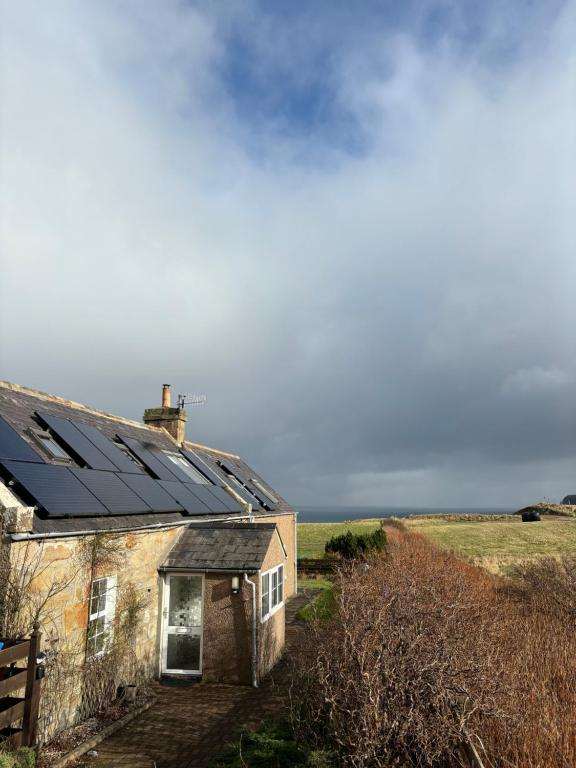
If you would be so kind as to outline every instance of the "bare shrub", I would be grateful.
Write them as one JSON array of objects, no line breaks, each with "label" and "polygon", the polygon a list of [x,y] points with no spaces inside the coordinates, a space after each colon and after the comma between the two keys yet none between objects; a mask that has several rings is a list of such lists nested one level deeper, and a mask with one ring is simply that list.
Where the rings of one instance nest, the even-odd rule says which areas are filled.
[{"label": "bare shrub", "polygon": [[[6,553],[0,562],[0,636],[18,639],[30,634],[35,623],[41,622],[44,628],[55,622],[59,614],[59,610],[54,608],[53,599],[68,588],[79,572],[79,565],[73,557],[65,574],[58,578],[52,576],[53,563],[45,560],[45,543],[27,542],[24,546],[14,547],[10,559],[10,551],[6,547]],[[45,589],[34,589],[34,584],[46,582]]]},{"label": "bare shrub", "polygon": [[510,593],[515,595],[532,608],[546,614],[552,614],[561,620],[567,620],[572,623],[576,621],[576,556],[567,554],[559,558],[549,557],[542,557],[530,562],[518,564],[509,569],[510,576],[515,580],[510,589]]},{"label": "bare shrub", "polygon": [[473,743],[488,766],[519,766],[523,768],[558,768],[576,765],[576,725],[573,716],[576,699],[576,641],[564,623],[509,598],[493,576],[437,548],[418,535],[390,529],[388,557],[372,559],[369,569],[348,567],[339,573],[338,613],[334,621],[313,625],[294,666],[293,717],[301,737],[337,748],[344,764],[360,768],[375,766],[445,766],[462,764],[461,744]]}]

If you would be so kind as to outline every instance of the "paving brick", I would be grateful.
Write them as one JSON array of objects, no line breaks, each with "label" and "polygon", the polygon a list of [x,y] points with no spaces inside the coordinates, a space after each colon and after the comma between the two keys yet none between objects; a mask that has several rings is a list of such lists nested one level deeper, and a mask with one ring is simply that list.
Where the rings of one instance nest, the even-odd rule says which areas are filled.
[{"label": "paving brick", "polygon": [[159,699],[156,704],[99,745],[97,758],[84,758],[78,768],[207,768],[212,760],[223,748],[226,743],[235,740],[243,726],[256,727],[266,718],[280,716],[286,711],[288,687],[288,657],[297,642],[301,630],[295,616],[296,611],[309,600],[309,596],[299,594],[286,605],[286,650],[283,658],[257,689],[249,687],[218,684],[194,684],[177,687],[156,684],[155,691]]}]

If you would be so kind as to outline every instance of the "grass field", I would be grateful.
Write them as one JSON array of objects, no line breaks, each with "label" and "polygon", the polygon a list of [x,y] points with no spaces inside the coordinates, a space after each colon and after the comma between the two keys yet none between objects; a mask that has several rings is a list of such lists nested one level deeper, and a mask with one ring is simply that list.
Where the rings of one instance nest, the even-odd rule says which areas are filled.
[{"label": "grass field", "polygon": [[466,522],[428,518],[421,519],[415,518],[406,521],[407,526],[414,531],[424,534],[439,546],[453,551],[480,564],[494,572],[505,572],[507,566],[517,561],[530,559],[539,555],[556,555],[562,553],[576,553],[576,520],[569,519],[549,518],[536,523],[524,523],[517,517],[507,520],[477,522]]},{"label": "grass field", "polygon": [[335,523],[302,523],[298,524],[298,557],[313,558],[323,557],[324,553],[324,548],[325,542],[334,536],[344,534],[349,530],[355,533],[364,533],[378,528],[380,520],[358,520],[349,522]]},{"label": "grass field", "polygon": [[[424,534],[439,546],[453,551],[495,572],[505,572],[507,567],[514,562],[530,559],[539,555],[557,555],[561,553],[576,553],[576,519],[547,518],[538,523],[522,523],[519,517],[504,520],[464,521],[414,517],[403,522],[412,530]],[[355,533],[362,533],[377,528],[380,521],[372,519],[338,523],[303,523],[298,525],[298,557],[323,557],[325,542],[333,536],[342,534],[349,530]]]}]

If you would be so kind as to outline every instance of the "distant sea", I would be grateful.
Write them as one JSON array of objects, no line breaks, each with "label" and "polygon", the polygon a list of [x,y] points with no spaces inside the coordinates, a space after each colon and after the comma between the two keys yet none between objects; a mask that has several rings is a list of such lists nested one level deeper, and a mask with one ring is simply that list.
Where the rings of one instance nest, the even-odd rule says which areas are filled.
[{"label": "distant sea", "polygon": [[516,510],[511,508],[436,508],[360,506],[297,506],[299,522],[339,522],[358,519],[397,517],[401,518],[410,516],[421,515],[462,514],[483,514],[488,515],[511,514]]}]

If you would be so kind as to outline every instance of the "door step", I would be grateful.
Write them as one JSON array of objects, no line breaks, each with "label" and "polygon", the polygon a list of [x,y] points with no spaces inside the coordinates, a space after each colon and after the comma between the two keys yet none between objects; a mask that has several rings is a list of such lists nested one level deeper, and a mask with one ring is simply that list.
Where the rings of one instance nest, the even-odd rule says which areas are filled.
[{"label": "door step", "polygon": [[200,683],[202,679],[202,675],[176,675],[162,674],[158,683],[162,686],[171,687],[188,687]]}]

